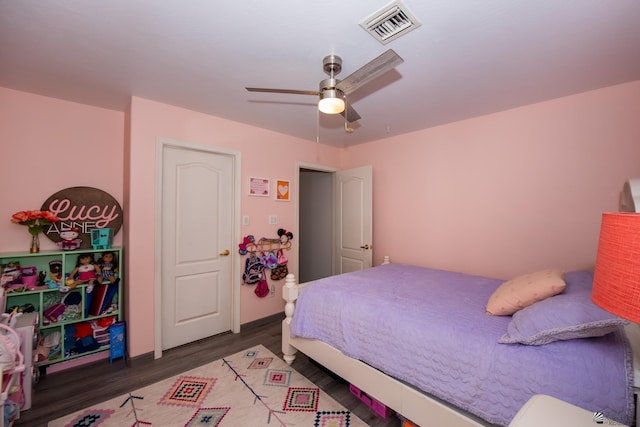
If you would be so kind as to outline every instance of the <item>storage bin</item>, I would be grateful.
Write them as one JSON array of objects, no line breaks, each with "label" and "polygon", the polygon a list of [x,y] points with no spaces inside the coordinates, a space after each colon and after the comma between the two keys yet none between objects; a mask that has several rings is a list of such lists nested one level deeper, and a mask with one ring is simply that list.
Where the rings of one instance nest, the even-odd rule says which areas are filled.
[{"label": "storage bin", "polygon": [[385,419],[394,413],[394,411],[375,399],[371,397],[363,391],[354,385],[350,383],[350,392],[374,411],[378,415]]},{"label": "storage bin", "polygon": [[419,427],[418,425],[405,418],[401,416],[399,416],[399,417],[401,421],[401,427]]}]

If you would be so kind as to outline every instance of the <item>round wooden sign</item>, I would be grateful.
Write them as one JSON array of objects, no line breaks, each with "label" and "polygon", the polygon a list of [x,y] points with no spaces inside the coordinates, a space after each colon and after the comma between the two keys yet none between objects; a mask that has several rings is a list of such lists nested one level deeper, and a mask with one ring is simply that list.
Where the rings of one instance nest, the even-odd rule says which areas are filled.
[{"label": "round wooden sign", "polygon": [[[92,230],[107,228],[112,230],[111,236],[115,236],[122,226],[123,220],[123,214],[122,209],[116,199],[109,194],[99,189],[90,187],[71,187],[59,191],[51,196],[43,203],[41,210],[47,210],[52,212],[61,220],[51,226],[43,232],[49,239],[59,244],[69,239],[69,233],[75,242],[71,247],[60,246],[64,249],[92,248]],[[72,235],[77,231],[77,236]]]}]

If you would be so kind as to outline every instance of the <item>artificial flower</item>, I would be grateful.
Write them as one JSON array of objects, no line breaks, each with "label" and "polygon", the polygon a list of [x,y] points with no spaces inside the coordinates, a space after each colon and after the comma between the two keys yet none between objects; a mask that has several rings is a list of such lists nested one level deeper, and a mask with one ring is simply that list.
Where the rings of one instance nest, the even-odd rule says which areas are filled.
[{"label": "artificial flower", "polygon": [[56,215],[49,211],[30,210],[32,211],[19,211],[12,215],[11,221],[18,224],[27,226],[28,230],[31,235],[37,235],[43,232],[45,228],[51,225],[51,224],[60,220]]}]

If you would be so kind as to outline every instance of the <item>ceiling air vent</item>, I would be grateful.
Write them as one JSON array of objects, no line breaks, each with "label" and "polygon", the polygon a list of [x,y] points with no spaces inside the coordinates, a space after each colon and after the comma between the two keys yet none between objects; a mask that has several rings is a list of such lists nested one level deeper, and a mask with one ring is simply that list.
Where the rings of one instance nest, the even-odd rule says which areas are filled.
[{"label": "ceiling air vent", "polygon": [[417,20],[400,1],[394,1],[370,16],[360,23],[360,26],[368,32],[375,38],[383,44],[386,44],[395,39],[422,25]]}]

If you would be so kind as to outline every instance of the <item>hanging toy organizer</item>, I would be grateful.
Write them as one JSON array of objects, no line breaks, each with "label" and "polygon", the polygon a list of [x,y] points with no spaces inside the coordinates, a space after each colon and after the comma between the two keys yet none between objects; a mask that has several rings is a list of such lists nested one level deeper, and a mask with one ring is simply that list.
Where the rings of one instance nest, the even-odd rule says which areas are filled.
[{"label": "hanging toy organizer", "polygon": [[[293,234],[283,229],[278,229],[278,238],[261,238],[257,242],[252,234],[244,237],[243,242],[239,244],[239,253],[242,255],[248,255],[242,276],[243,284],[250,285],[256,285],[255,289],[255,293],[258,297],[262,298],[270,294],[275,295],[276,291],[273,285],[270,290],[267,280],[268,275],[273,280],[282,280],[288,275],[287,258],[284,254],[284,250],[290,250]],[[267,276],[265,270],[270,272]]]},{"label": "hanging toy organizer", "polygon": [[293,234],[282,228],[278,230],[278,238],[266,238],[264,237],[256,241],[254,235],[248,235],[243,238],[243,242],[239,244],[239,252],[242,256],[248,253],[269,252],[281,250],[291,250],[291,241],[293,238]]},{"label": "hanging toy organizer", "polygon": [[[262,238],[257,241],[250,241],[245,244],[244,247],[239,249],[240,254],[244,255],[248,253],[269,252],[280,250],[290,250],[291,246],[290,240],[283,244],[279,239],[272,239]],[[248,236],[246,237],[250,238],[253,236]]]}]

